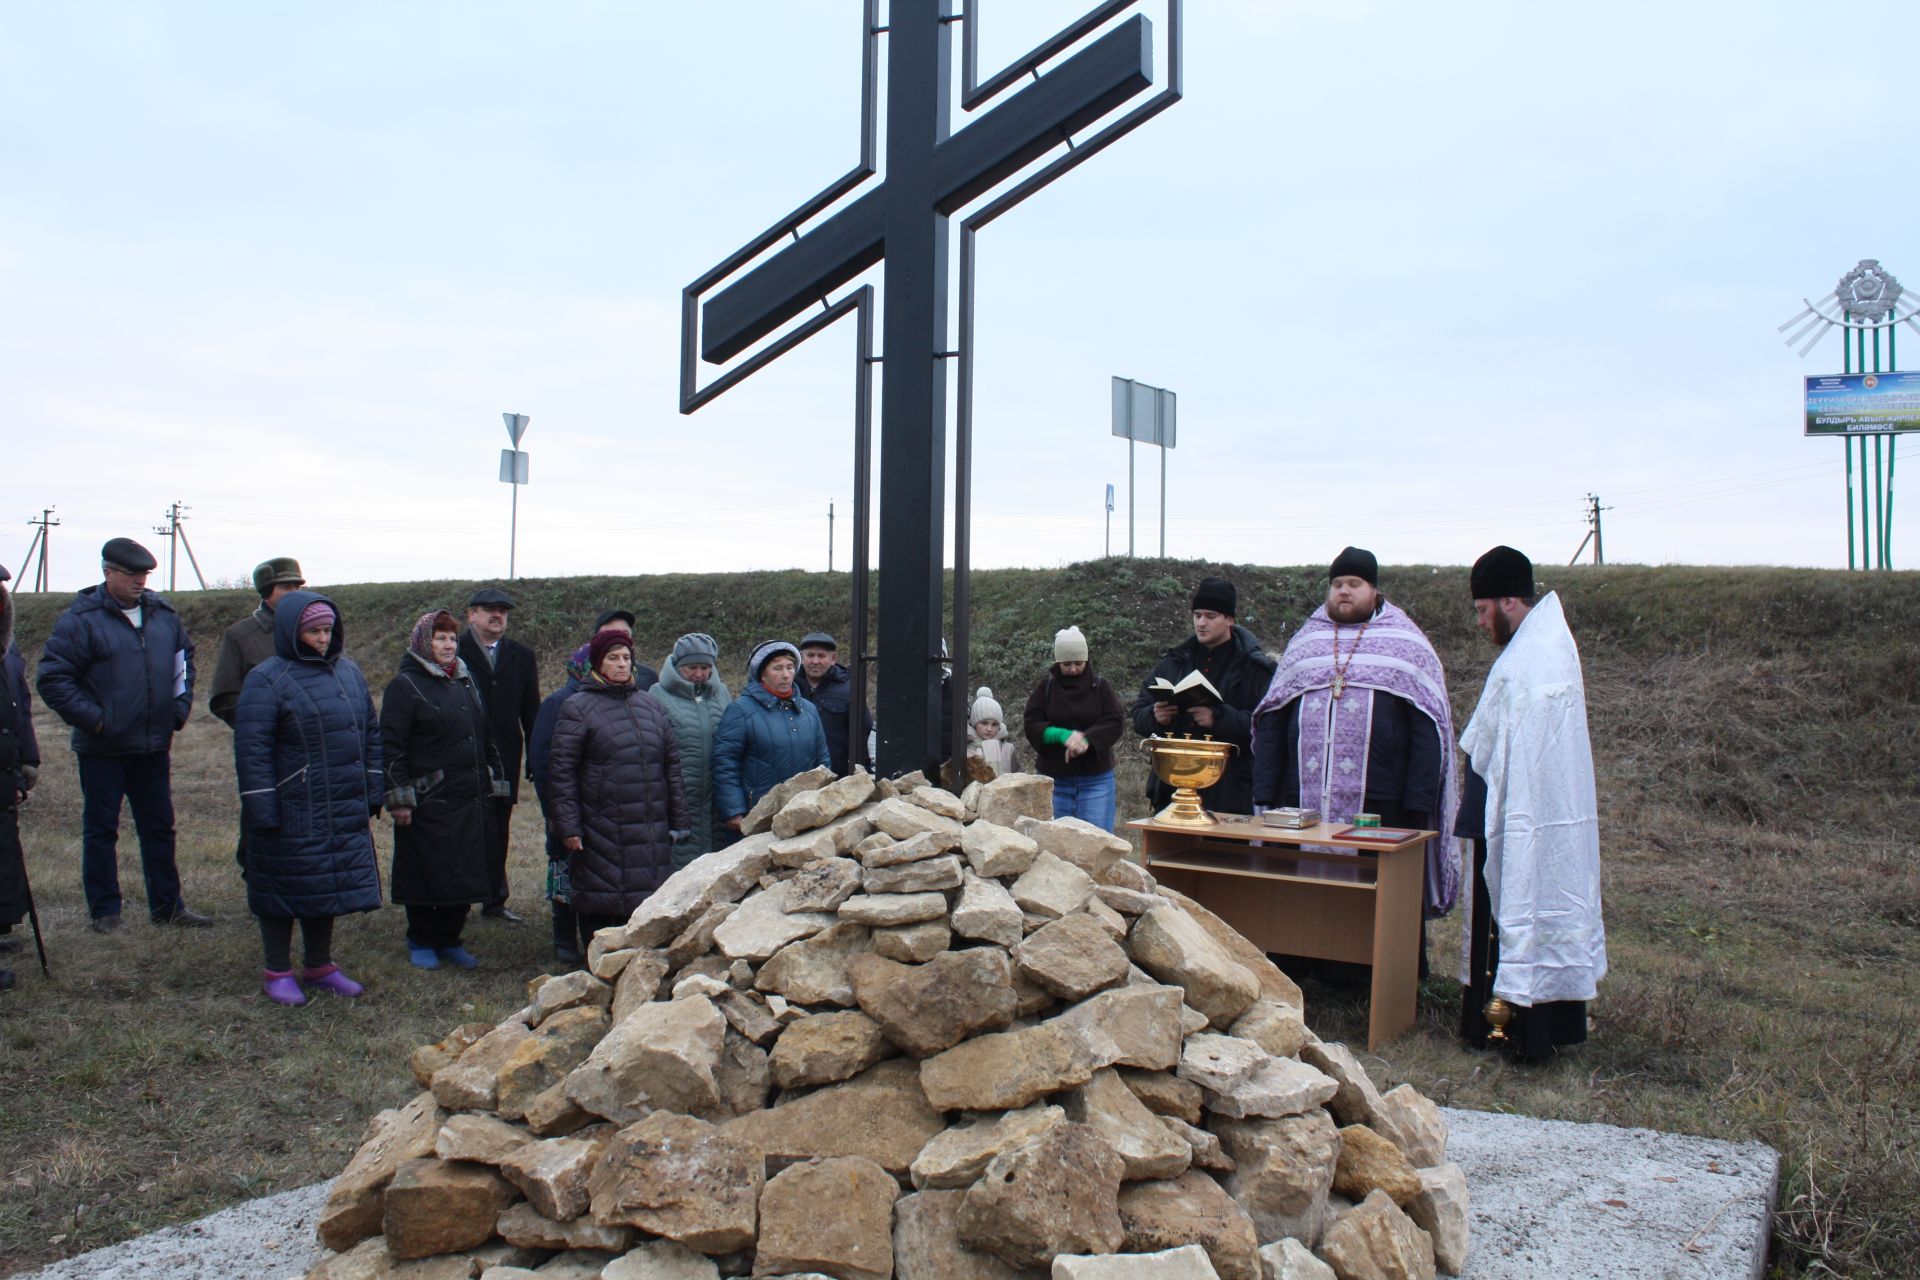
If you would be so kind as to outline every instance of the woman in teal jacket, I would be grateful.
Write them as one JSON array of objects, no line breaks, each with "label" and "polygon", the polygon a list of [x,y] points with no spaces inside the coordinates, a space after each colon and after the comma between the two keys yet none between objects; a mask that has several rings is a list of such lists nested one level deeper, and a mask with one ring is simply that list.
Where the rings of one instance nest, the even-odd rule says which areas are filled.
[{"label": "woman in teal jacket", "polygon": [[676,871],[715,847],[717,822],[711,761],[724,711],[732,701],[727,685],[717,677],[718,646],[712,636],[702,633],[689,633],[678,638],[656,684],[647,692],[663,706],[671,722],[679,748],[686,803],[691,815],[692,830],[673,847],[673,863]]},{"label": "woman in teal jacket", "polygon": [[799,662],[798,648],[784,641],[769,641],[755,648],[748,664],[748,685],[723,713],[713,749],[712,770],[717,810],[725,826],[737,832],[748,810],[778,783],[815,767],[831,767],[828,743],[817,709],[796,691],[794,681]]}]

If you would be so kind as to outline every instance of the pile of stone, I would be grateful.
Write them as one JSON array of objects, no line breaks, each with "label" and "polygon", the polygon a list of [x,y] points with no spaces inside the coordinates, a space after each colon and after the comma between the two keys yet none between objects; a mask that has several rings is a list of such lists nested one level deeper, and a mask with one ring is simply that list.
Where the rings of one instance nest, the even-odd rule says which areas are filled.
[{"label": "pile of stone", "polygon": [[528,1006],[497,1026],[470,1024],[412,1055],[423,1094],[373,1119],[365,1142],[335,1183],[318,1228],[329,1253],[310,1280],[591,1280],[715,1280],[721,1276],[830,1276],[840,1280],[1010,1280],[1017,1277],[1215,1277],[1230,1280],[1431,1276],[1460,1269],[1466,1252],[1467,1194],[1436,1107],[1406,1084],[1381,1094],[1347,1048],[1319,1041],[1304,1025],[1299,991],[1264,955],[1201,906],[1155,883],[1116,836],[1074,819],[1052,822],[1048,779],[1009,774],[955,796],[914,776],[895,781],[815,771],[779,786],[745,821],[745,839],[678,872],[620,927],[594,938],[585,970],[533,981]]}]

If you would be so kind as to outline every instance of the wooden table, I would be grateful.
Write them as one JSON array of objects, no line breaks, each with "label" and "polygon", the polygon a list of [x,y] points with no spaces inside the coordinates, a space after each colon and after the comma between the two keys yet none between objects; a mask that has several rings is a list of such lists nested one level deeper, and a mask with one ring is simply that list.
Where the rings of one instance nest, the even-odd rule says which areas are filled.
[{"label": "wooden table", "polygon": [[[1270,827],[1256,818],[1222,815],[1209,827],[1176,826],[1142,818],[1126,825],[1140,832],[1146,865],[1158,881],[1202,904],[1266,952],[1372,965],[1367,1049],[1372,1050],[1411,1029],[1415,1020],[1425,847],[1439,833],[1422,830],[1393,845],[1336,839],[1332,833],[1351,825],[1345,823],[1293,830]],[[1302,849],[1309,844],[1335,847],[1343,852]]]}]

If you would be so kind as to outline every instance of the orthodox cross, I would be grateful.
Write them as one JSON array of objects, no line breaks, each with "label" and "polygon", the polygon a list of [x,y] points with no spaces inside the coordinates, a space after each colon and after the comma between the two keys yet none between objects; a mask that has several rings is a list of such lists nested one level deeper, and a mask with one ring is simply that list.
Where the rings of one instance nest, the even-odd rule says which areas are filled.
[{"label": "orthodox cross", "polygon": [[[1178,98],[1178,0],[1168,0],[1170,60],[1176,68],[1170,89],[1076,145],[1072,137],[1152,86],[1152,25],[1140,13],[1113,22],[1137,0],[1108,0],[983,84],[974,77],[979,0],[956,16],[949,0],[891,0],[886,26],[876,23],[877,0],[864,0],[865,83],[862,164],[687,288],[683,295],[681,411],[690,412],[851,309],[860,315],[855,476],[853,760],[866,758],[861,733],[865,696],[868,364],[882,362],[878,675],[879,770],[888,774],[932,767],[954,748],[940,741],[947,394],[946,359],[961,357],[960,433],[956,467],[955,705],[965,696],[968,427],[970,422],[971,232]],[[964,221],[962,244],[961,351],[948,344],[949,218],[1062,145],[1069,151]],[[874,175],[875,39],[887,35],[886,178],[802,234],[799,227]],[[969,111],[1032,76],[1032,80],[957,134],[950,132],[952,85],[951,25],[965,22],[963,107]],[[883,354],[870,355],[872,291],[868,285],[834,303],[827,295],[883,262]],[[823,310],[704,388],[696,389],[696,356],[714,365],[734,360],[818,302]],[[1039,68],[1109,23],[1106,30],[1043,74]],[[964,734],[965,715],[955,713],[953,743]],[[786,235],[793,242],[767,254]]]}]

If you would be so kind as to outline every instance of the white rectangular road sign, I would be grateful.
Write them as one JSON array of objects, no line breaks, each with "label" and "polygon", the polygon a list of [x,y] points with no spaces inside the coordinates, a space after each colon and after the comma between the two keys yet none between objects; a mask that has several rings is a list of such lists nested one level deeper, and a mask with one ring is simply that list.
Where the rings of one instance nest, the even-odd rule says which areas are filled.
[{"label": "white rectangular road sign", "polygon": [[499,482],[525,486],[529,481],[529,455],[526,451],[501,450]]}]

